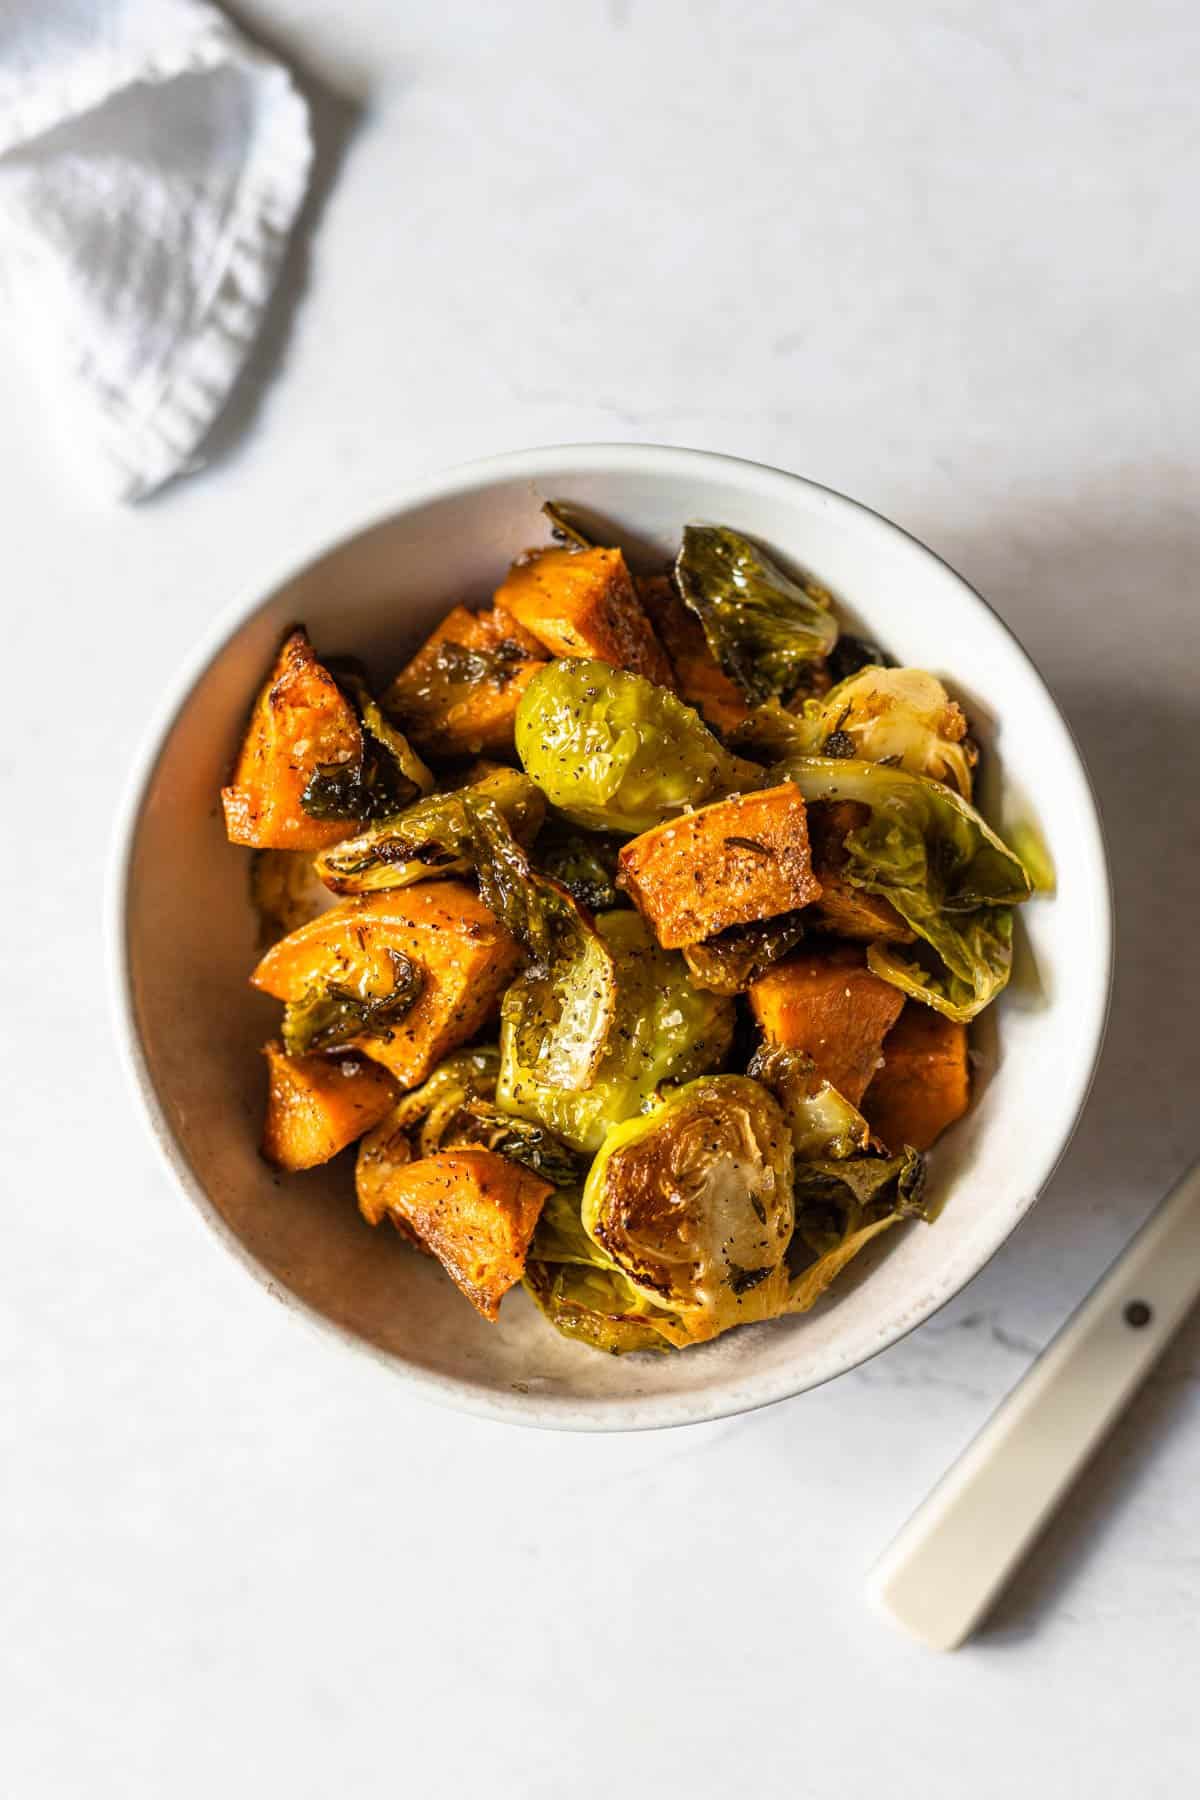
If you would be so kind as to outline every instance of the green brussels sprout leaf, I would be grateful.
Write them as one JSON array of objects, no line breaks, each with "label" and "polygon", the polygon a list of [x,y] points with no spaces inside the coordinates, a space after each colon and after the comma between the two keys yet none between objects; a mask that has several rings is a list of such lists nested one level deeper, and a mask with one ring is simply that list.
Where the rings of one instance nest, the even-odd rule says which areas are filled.
[{"label": "green brussels sprout leaf", "polygon": [[797,1162],[794,1182],[795,1230],[787,1257],[792,1276],[786,1307],[787,1312],[807,1312],[854,1257],[875,1237],[906,1219],[928,1217],[923,1201],[925,1158],[910,1148],[896,1157],[856,1156],[845,1160]]},{"label": "green brussels sprout leaf", "polygon": [[942,783],[898,769],[855,759],[788,757],[775,774],[793,780],[807,801],[853,800],[871,807],[870,820],[845,838],[846,861],[841,873],[852,884],[887,899],[928,948],[927,965],[881,943],[870,945],[867,962],[875,973],[949,1017],[968,1021],[1005,987],[1011,970],[1012,905],[1028,898],[1033,884],[1021,861],[962,797]]},{"label": "green brussels sprout leaf", "polygon": [[838,639],[838,627],[827,592],[806,577],[795,581],[753,542],[726,527],[687,525],[675,567],[676,584],[685,603],[699,619],[716,660],[752,703],[785,698],[801,684],[813,665],[830,654]]},{"label": "green brussels sprout leaf", "polygon": [[505,993],[501,1017],[519,1062],[538,1071],[547,1086],[575,1091],[590,1086],[603,1055],[616,1007],[616,982],[612,955],[594,923],[562,884],[535,870],[497,807],[464,791],[460,799],[472,838],[472,856],[483,900],[528,952],[531,964]]}]

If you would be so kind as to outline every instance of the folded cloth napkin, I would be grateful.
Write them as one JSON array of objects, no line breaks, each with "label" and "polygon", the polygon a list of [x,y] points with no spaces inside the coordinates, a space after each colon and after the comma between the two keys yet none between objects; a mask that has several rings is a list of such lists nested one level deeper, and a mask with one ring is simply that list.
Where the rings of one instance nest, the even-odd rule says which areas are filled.
[{"label": "folded cloth napkin", "polygon": [[188,466],[234,384],[268,299],[308,180],[311,151],[307,109],[286,71],[246,41],[205,0],[0,0],[0,304],[5,309],[0,352],[23,362],[47,408],[58,411],[68,444],[110,495],[139,499]]}]

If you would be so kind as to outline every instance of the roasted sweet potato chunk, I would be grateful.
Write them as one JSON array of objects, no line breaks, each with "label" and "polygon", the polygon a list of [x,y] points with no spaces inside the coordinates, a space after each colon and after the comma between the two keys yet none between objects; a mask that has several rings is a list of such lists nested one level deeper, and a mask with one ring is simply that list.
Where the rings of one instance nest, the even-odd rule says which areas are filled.
[{"label": "roasted sweet potato chunk", "polygon": [[363,739],[354,709],[329,672],[317,660],[303,627],[290,631],[254,707],[230,785],[221,790],[227,834],[232,842],[262,849],[319,850],[350,836],[357,828],[354,822],[311,818],[301,807],[301,795],[318,767],[352,762],[361,757]]},{"label": "roasted sweet potato chunk", "polygon": [[707,723],[721,731],[731,731],[747,719],[750,710],[739,689],[724,672],[711,652],[701,624],[678,597],[669,575],[648,577],[638,582],[639,596],[671,663],[680,696],[699,711]]},{"label": "roasted sweet potato chunk", "polygon": [[451,758],[483,755],[512,756],[514,714],[523,688],[546,658],[541,645],[510,615],[498,609],[475,613],[456,605],[383,695],[383,707],[424,755]]},{"label": "roasted sweet potato chunk", "polygon": [[309,1169],[327,1161],[378,1123],[395,1101],[398,1087],[384,1068],[360,1055],[332,1058],[318,1055],[288,1056],[279,1043],[272,1041],[263,1048],[268,1065],[269,1089],[263,1140],[263,1154],[280,1169],[291,1172]]},{"label": "roasted sweet potato chunk", "polygon": [[861,1107],[875,1136],[894,1152],[908,1145],[918,1150],[927,1150],[944,1131],[966,1112],[969,1102],[969,1074],[966,1026],[910,999],[883,1044],[883,1063],[865,1092]]},{"label": "roasted sweet potato chunk", "polygon": [[841,872],[847,859],[843,841],[849,833],[867,821],[870,808],[855,802],[817,802],[809,806],[808,820],[814,872],[823,890],[815,909],[816,921],[833,934],[856,941],[905,943],[913,941],[914,935],[889,901],[852,885]]},{"label": "roasted sweet potato chunk", "polygon": [[598,548],[582,551],[551,548],[515,565],[495,595],[495,605],[509,612],[556,657],[591,657],[641,675],[660,685],[674,687],[672,668],[637,595],[621,550]]},{"label": "roasted sweet potato chunk", "polygon": [[750,985],[751,1008],[768,1038],[786,1048],[809,1053],[819,1073],[856,1106],[880,1064],[881,1046],[904,1005],[904,994],[866,969],[863,953],[852,946],[840,946],[828,952],[800,952],[774,967]]},{"label": "roasted sweet potato chunk", "polygon": [[804,800],[792,782],[719,801],[645,832],[624,846],[620,854],[617,885],[628,891],[665,948],[678,948],[704,941],[732,926],[772,917],[810,903],[821,893],[811,869]]},{"label": "roasted sweet potato chunk", "polygon": [[421,986],[411,1007],[381,1035],[355,1038],[349,1045],[384,1065],[404,1089],[418,1083],[443,1056],[474,1036],[520,963],[519,946],[468,885],[454,881],[440,881],[377,893],[341,904],[277,943],[262,959],[251,978],[255,986],[281,1000],[296,1003],[333,983],[341,991],[363,996],[388,994],[396,980],[392,951],[416,964]]},{"label": "roasted sweet potato chunk", "polygon": [[453,1281],[486,1319],[496,1320],[501,1299],[522,1276],[528,1247],[544,1202],[554,1189],[529,1169],[487,1149],[452,1149],[409,1163],[386,1152],[387,1123],[381,1129],[385,1162],[382,1180],[374,1166],[381,1148],[367,1138],[359,1151],[359,1207],[372,1225],[386,1215],[439,1260]]}]

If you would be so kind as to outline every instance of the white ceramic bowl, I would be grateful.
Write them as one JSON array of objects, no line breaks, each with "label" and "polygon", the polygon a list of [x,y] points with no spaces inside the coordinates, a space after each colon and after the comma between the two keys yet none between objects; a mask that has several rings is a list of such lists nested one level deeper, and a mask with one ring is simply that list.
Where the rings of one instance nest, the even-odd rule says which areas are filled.
[{"label": "white ceramic bowl", "polygon": [[[793,1395],[856,1366],[925,1319],[972,1278],[1030,1208],[1065,1147],[1089,1087],[1106,1020],[1111,951],[1110,887],[1096,808],[1076,747],[1042,680],[1007,628],[959,576],[903,531],[848,499],[783,472],[711,454],[639,445],[540,449],[480,462],[410,487],[391,517],[336,546],[268,595],[240,605],[201,649],[161,716],[136,771],[118,837],[111,915],[119,1035],[155,1137],[175,1180],[223,1242],[272,1294],[326,1329],[337,1344],[367,1350],[428,1397],[500,1419],[552,1427],[621,1430],[713,1419]],[[431,1263],[357,1217],[349,1157],[301,1177],[278,1178],[257,1155],[265,1079],[258,1048],[275,1027],[276,1007],[245,984],[256,955],[245,852],[226,843],[216,801],[254,694],[286,624],[303,619],[320,649],[356,651],[379,677],[391,673],[454,601],[484,601],[515,553],[545,537],[539,508],[548,496],[573,500],[615,524],[623,540],[666,560],[686,520],[720,521],[754,536],[811,572],[837,595],[844,616],[902,660],[941,672],[964,703],[985,750],[982,808],[1002,826],[1035,812],[1059,871],[1057,897],[1022,908],[1015,980],[978,1035],[981,1058],[976,1104],[930,1157],[933,1191],[947,1203],[936,1225],[897,1231],[855,1265],[835,1297],[806,1317],[738,1330],[715,1343],[668,1357],[609,1358],[561,1339],[519,1291],[507,1299],[499,1326],[482,1322]]]}]

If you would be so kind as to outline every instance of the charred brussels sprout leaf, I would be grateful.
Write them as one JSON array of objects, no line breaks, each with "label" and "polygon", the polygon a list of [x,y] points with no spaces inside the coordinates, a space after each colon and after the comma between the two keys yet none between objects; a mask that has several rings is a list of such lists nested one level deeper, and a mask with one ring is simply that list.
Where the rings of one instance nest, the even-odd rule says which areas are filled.
[{"label": "charred brussels sprout leaf", "polygon": [[837,642],[838,628],[827,593],[809,579],[793,580],[753,542],[725,527],[690,525],[684,528],[682,545],[674,569],[680,595],[702,623],[710,648],[725,672],[753,703],[787,696],[802,682],[813,664],[828,656]]},{"label": "charred brussels sprout leaf", "polygon": [[877,1236],[906,1219],[927,1217],[924,1205],[925,1163],[919,1152],[909,1149],[895,1157],[857,1156],[846,1160],[798,1162],[795,1169],[794,1196],[796,1227],[787,1258],[792,1275],[787,1311],[806,1312],[859,1252]]},{"label": "charred brussels sprout leaf", "polygon": [[420,968],[400,951],[390,948],[386,953],[392,968],[393,984],[384,994],[362,994],[332,981],[311,988],[301,1000],[286,1004],[281,1035],[288,1055],[343,1049],[363,1039],[388,1040],[394,1027],[410,1009],[419,995],[423,978]]},{"label": "charred brussels sprout leaf", "polygon": [[502,1020],[518,1061],[539,1071],[540,1079],[549,1087],[577,1090],[589,1087],[603,1057],[616,1005],[616,985],[612,955],[592,920],[562,885],[535,870],[495,805],[463,793],[462,802],[472,838],[472,856],[484,902],[527,950],[531,964],[507,991],[502,1004]]},{"label": "charred brussels sprout leaf", "polygon": [[753,1055],[746,1073],[763,1083],[775,1096],[789,1124],[797,1158],[838,1160],[859,1154],[867,1149],[869,1130],[866,1120],[838,1090],[820,1076],[810,1055],[766,1040]]},{"label": "charred brussels sprout leaf", "polygon": [[547,501],[541,509],[550,526],[552,535],[560,544],[582,550],[588,550],[596,547],[596,541],[583,527],[574,516],[570,503],[559,501]]},{"label": "charred brussels sprout leaf", "polygon": [[747,989],[749,984],[790,951],[804,936],[805,926],[801,911],[797,910],[768,919],[729,928],[715,937],[684,949],[683,954],[695,985],[708,991],[731,996]]},{"label": "charred brussels sprout leaf", "polygon": [[408,886],[431,877],[465,874],[473,869],[474,836],[464,808],[464,796],[494,803],[520,843],[529,843],[537,833],[546,808],[540,790],[520,771],[497,767],[484,774],[463,790],[425,796],[398,814],[337,845],[317,859],[319,877],[336,893],[355,894]]},{"label": "charred brussels sprout leaf", "polygon": [[829,656],[828,671],[835,684],[845,681],[868,665],[879,667],[891,667],[893,660],[876,644],[851,634],[842,633]]},{"label": "charred brussels sprout leaf", "polygon": [[356,672],[339,666],[336,676],[339,686],[355,706],[361,727],[362,749],[359,759],[317,766],[301,796],[301,806],[308,815],[322,820],[369,819],[384,817],[410,802],[416,794],[431,792],[435,778],[401,732],[388,721]]},{"label": "charred brussels sprout leaf", "polygon": [[765,1087],[744,1076],[703,1077],[672,1093],[649,1114],[616,1127],[607,1137],[585,1183],[581,1214],[584,1230],[647,1301],[678,1321],[659,1320],[659,1329],[676,1345],[705,1341],[738,1324],[776,1315],[786,1303],[788,1287],[787,1249],[793,1233],[792,1146],[783,1115]]},{"label": "charred brussels sprout leaf", "polygon": [[542,871],[560,883],[581,904],[594,913],[611,909],[623,903],[623,897],[614,884],[622,841],[619,837],[582,831],[556,819],[549,823],[539,838],[537,848],[537,863]]},{"label": "charred brussels sprout leaf", "polygon": [[580,1158],[543,1126],[511,1117],[492,1104],[501,1060],[497,1048],[489,1046],[454,1054],[445,1060],[421,1086],[401,1098],[392,1110],[387,1126],[389,1138],[404,1132],[418,1158],[429,1158],[444,1150],[471,1146],[486,1148],[528,1168],[559,1187],[577,1185],[582,1173]]},{"label": "charred brussels sprout leaf", "polygon": [[728,753],[694,711],[668,691],[635,674],[589,659],[562,659],[539,670],[523,692],[516,716],[516,747],[524,769],[561,813],[574,823],[593,830],[639,834],[688,808],[739,790],[764,785],[763,770]]},{"label": "charred brussels sprout leaf", "polygon": [[640,916],[630,910],[601,915],[596,924],[615,971],[616,1006],[604,1052],[588,1087],[570,1092],[552,1083],[522,1028],[526,1001],[519,981],[502,1003],[501,1067],[496,1100],[506,1112],[541,1123],[580,1151],[596,1151],[609,1127],[640,1112],[663,1081],[686,1081],[718,1064],[729,1050],[735,1013],[730,1000],[694,989],[680,955],[661,949]]},{"label": "charred brussels sprout leaf", "polygon": [[846,835],[843,875],[851,884],[887,900],[927,947],[926,963],[902,956],[893,946],[871,945],[867,958],[873,972],[950,1017],[966,1022],[991,1002],[1007,983],[1011,967],[1012,905],[1028,898],[1033,885],[1022,863],[966,801],[942,783],[869,761],[788,757],[778,772],[794,781],[808,802],[847,800],[863,803],[872,810],[868,822]]}]

